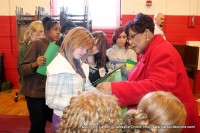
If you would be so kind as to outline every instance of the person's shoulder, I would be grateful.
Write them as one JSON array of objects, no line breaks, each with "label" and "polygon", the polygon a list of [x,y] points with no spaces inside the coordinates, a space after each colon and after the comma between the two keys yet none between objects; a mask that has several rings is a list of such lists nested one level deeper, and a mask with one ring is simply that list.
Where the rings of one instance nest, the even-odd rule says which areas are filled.
[{"label": "person's shoulder", "polygon": [[20,48],[20,51],[22,51],[28,47],[28,45],[26,44],[22,44]]},{"label": "person's shoulder", "polygon": [[43,38],[39,39],[38,39],[31,42],[33,45],[33,43],[36,44],[46,43],[49,42],[47,39]]},{"label": "person's shoulder", "polygon": [[41,39],[40,39],[32,41],[30,45],[32,46],[30,47],[41,47],[42,44],[42,46],[45,45],[49,45],[50,41],[46,40],[48,39],[43,38]]},{"label": "person's shoulder", "polygon": [[[68,73],[73,74],[77,73],[75,71],[71,65],[66,59],[66,58],[59,53],[58,53],[55,58],[51,61],[51,63],[47,65],[48,76],[49,75],[51,75],[61,73]],[[64,65],[59,65],[61,64],[66,64]]]},{"label": "person's shoulder", "polygon": [[130,56],[132,56],[136,57],[137,56],[135,51],[132,49],[128,48],[127,50],[127,54]]},{"label": "person's shoulder", "polygon": [[107,55],[108,54],[112,51],[112,47],[108,49],[106,51]]},{"label": "person's shoulder", "polygon": [[133,49],[129,48],[127,48],[127,52],[135,52]]},{"label": "person's shoulder", "polygon": [[41,40],[39,39],[40,40],[36,40],[32,41],[29,45],[31,46],[32,45],[37,45],[41,44]]},{"label": "person's shoulder", "polygon": [[174,50],[172,44],[169,42],[165,40],[161,42],[153,47],[152,52],[152,54],[158,57],[161,56],[164,58],[165,56],[165,58],[169,57],[173,58],[174,54]]},{"label": "person's shoulder", "polygon": [[107,49],[107,52],[110,52],[114,50],[116,46],[114,45],[111,46],[111,47]]}]

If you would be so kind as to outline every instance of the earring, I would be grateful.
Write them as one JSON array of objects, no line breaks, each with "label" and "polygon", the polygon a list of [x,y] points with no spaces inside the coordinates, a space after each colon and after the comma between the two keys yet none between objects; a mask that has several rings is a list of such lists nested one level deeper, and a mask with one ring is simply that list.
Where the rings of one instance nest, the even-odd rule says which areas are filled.
[{"label": "earring", "polygon": [[149,40],[147,33],[146,36],[146,42],[150,41]]}]

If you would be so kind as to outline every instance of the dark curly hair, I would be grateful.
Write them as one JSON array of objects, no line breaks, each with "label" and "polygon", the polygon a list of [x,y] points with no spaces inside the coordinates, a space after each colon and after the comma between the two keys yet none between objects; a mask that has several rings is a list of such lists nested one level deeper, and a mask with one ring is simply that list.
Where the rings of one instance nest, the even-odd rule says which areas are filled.
[{"label": "dark curly hair", "polygon": [[58,21],[57,21],[49,16],[47,16],[43,18],[42,22],[45,30],[47,30],[47,31],[51,29],[55,24],[59,24]]},{"label": "dark curly hair", "polygon": [[137,14],[133,21],[130,22],[126,25],[125,30],[126,34],[129,35],[128,32],[128,31],[131,27],[131,31],[132,30],[138,33],[142,33],[147,29],[149,29],[153,34],[154,32],[155,27],[154,29],[154,23],[152,18],[147,15],[140,13],[138,14]]}]

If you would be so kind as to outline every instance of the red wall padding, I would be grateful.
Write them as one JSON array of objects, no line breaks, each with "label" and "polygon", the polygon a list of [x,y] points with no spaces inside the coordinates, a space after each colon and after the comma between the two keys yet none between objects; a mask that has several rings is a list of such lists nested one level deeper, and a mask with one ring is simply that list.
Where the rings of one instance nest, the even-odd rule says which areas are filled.
[{"label": "red wall padding", "polygon": [[4,53],[4,65],[3,63],[4,69],[4,77],[5,81],[11,81],[13,87],[16,88],[18,87],[18,75],[16,66],[18,53],[17,47],[16,30],[16,17],[14,16],[0,16],[0,43],[1,41],[0,48],[0,52],[3,53]]}]

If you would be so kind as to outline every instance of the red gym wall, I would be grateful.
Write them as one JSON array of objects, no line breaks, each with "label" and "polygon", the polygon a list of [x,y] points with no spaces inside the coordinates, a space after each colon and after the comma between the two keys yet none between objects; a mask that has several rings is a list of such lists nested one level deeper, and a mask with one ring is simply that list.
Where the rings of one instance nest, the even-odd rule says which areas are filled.
[{"label": "red gym wall", "polygon": [[11,81],[13,87],[16,88],[18,87],[18,79],[17,64],[16,65],[17,61],[18,51],[17,47],[16,30],[16,21],[15,16],[0,16],[0,43],[1,41],[0,48],[0,53],[3,53],[3,74],[3,81]]},{"label": "red gym wall", "polygon": [[[1,41],[0,48],[0,52],[5,54],[4,55],[4,65],[3,63],[4,69],[4,80],[7,81],[11,81],[13,87],[16,88],[18,87],[18,74],[16,65],[17,61],[18,52],[16,34],[16,17],[14,16],[0,16],[0,43]],[[194,28],[189,28],[188,25],[188,16],[170,16],[166,15],[166,19],[164,29],[163,29],[165,33],[167,40],[173,44],[184,45],[185,45],[187,40],[191,40],[189,41],[196,40],[200,40],[200,16],[195,16],[195,24]],[[122,25],[123,25],[132,20],[135,17],[132,15],[122,15]],[[111,42],[111,38],[113,33],[113,29],[107,29],[103,30],[105,31],[108,37],[109,42]],[[197,87],[197,91],[200,91],[200,71],[198,71],[198,76]]]},{"label": "red gym wall", "polygon": [[[134,18],[134,14],[139,11],[148,14],[152,17],[155,12],[161,12],[165,14],[166,19],[165,24],[163,29],[165,33],[167,40],[173,44],[177,45],[185,45],[187,41],[200,41],[200,15],[199,0],[185,0],[184,4],[181,0],[164,0],[160,1],[152,0],[152,6],[148,7],[146,5],[146,0],[120,0],[121,10],[121,21],[123,26]],[[17,58],[18,54],[17,42],[16,29],[16,23],[15,10],[16,6],[24,8],[24,12],[27,13],[35,14],[35,6],[41,6],[45,8],[45,12],[50,13],[54,13],[56,6],[57,0],[41,0],[39,1],[31,0],[31,2],[27,2],[27,0],[22,0],[18,1],[14,0],[8,0],[6,1],[1,1],[0,8],[0,53],[3,53],[5,55],[3,56],[4,62],[3,61],[4,72],[3,81],[11,81],[13,88],[17,88],[18,86]],[[103,31],[107,34],[109,42],[110,44],[114,29],[104,29]],[[195,16],[194,27],[190,29],[189,25],[191,21],[191,14]],[[197,91],[200,91],[200,69],[198,72]],[[100,29],[92,29],[95,31]]]}]

